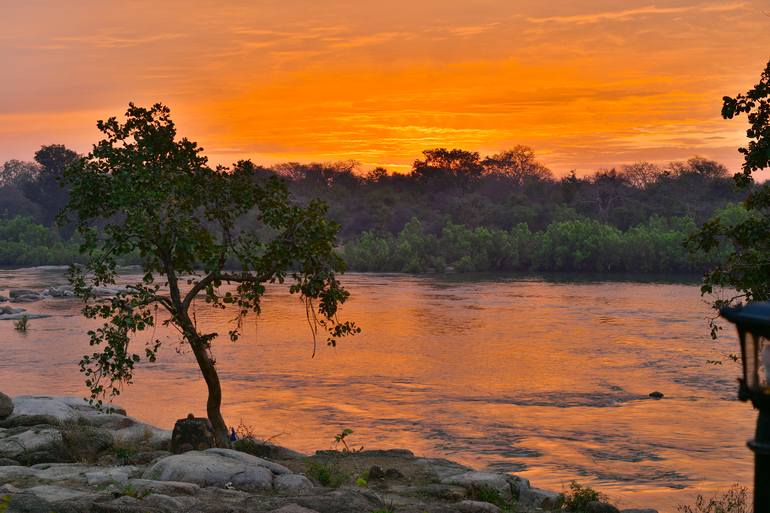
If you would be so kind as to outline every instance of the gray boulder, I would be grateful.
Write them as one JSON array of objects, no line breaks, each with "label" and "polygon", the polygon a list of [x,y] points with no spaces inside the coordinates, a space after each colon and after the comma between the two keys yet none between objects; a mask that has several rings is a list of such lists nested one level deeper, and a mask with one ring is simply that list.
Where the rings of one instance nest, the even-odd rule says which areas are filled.
[{"label": "gray boulder", "polygon": [[457,485],[462,486],[468,489],[473,488],[487,488],[496,491],[505,500],[510,500],[512,497],[512,490],[506,475],[486,472],[471,471],[447,477],[441,480],[441,484]]},{"label": "gray boulder", "polygon": [[4,430],[0,435],[0,457],[18,460],[28,458],[30,454],[45,451],[52,451],[61,446],[62,440],[60,432],[54,428],[42,426],[36,426],[29,429],[20,429],[20,428]]},{"label": "gray boulder", "polygon": [[518,476],[512,475],[507,475],[506,478],[509,483],[511,487],[514,498],[518,500],[523,490],[531,489],[531,485],[529,480]]},{"label": "gray boulder", "polygon": [[33,465],[29,467],[34,473],[35,478],[42,481],[61,482],[65,481],[83,484],[87,484],[87,474],[91,472],[101,472],[105,470],[105,467],[73,463],[42,463]]},{"label": "gray boulder", "polygon": [[608,503],[600,501],[589,501],[585,506],[585,513],[620,513],[618,508]]},{"label": "gray boulder", "polygon": [[300,506],[296,504],[289,504],[274,510],[269,513],[318,513],[317,511],[313,510]]},{"label": "gray boulder", "polygon": [[522,507],[533,509],[538,508],[545,510],[555,510],[560,508],[564,498],[563,494],[555,492],[533,488],[525,488],[520,490],[518,502]]},{"label": "gray boulder", "polygon": [[130,479],[126,485],[136,490],[139,495],[157,494],[178,496],[179,495],[188,495],[192,496],[197,494],[200,489],[198,485],[192,483],[169,481],[156,481],[144,479]]},{"label": "gray boulder", "polygon": [[252,491],[269,490],[273,488],[273,475],[290,474],[289,470],[282,466],[247,454],[227,449],[209,449],[204,451],[192,451],[163,458],[147,469],[142,477],[146,479],[164,481],[178,481],[196,484],[200,486],[232,487],[239,490]]},{"label": "gray boulder", "polygon": [[392,487],[391,489],[398,490],[403,490],[405,494],[413,493],[420,496],[429,497],[453,502],[461,500],[467,497],[468,493],[465,487],[435,483],[430,483],[425,485],[419,486]]},{"label": "gray boulder", "polygon": [[0,469],[0,482],[10,482],[18,479],[33,478],[37,476],[37,472],[33,469],[25,466],[2,466]]},{"label": "gray boulder", "polygon": [[501,509],[497,506],[493,504],[485,502],[468,500],[464,500],[456,504],[456,508],[463,513],[500,513]]},{"label": "gray boulder", "polygon": [[474,469],[452,461],[440,458],[418,458],[414,461],[419,465],[424,466],[430,472],[435,475],[438,480],[442,481],[447,478],[472,471]]},{"label": "gray boulder", "polygon": [[293,502],[301,506],[320,513],[355,513],[370,512],[383,508],[384,504],[373,494],[346,488],[342,488],[326,493],[315,495],[306,495],[297,497],[292,499]]},{"label": "gray boulder", "polygon": [[300,474],[283,474],[275,477],[273,484],[276,491],[283,494],[290,495],[301,495],[307,493],[313,489],[314,487],[313,483],[306,477]]},{"label": "gray boulder", "polygon": [[61,512],[90,511],[88,505],[93,503],[94,496],[82,491],[51,485],[42,485],[25,489],[11,496],[9,512],[40,513]]},{"label": "gray boulder", "polygon": [[257,456],[274,460],[284,460],[301,459],[307,457],[305,454],[274,444],[257,440],[253,438],[247,437],[235,441],[232,447],[236,450]]},{"label": "gray boulder", "polygon": [[216,455],[240,461],[243,465],[256,465],[264,467],[268,469],[275,475],[291,474],[292,472],[286,467],[282,465],[254,456],[229,449],[214,448],[203,451],[204,453]]},{"label": "gray boulder", "polygon": [[101,503],[96,508],[86,510],[102,513],[175,513],[189,511],[201,511],[200,505],[196,499],[188,496],[176,497],[160,494],[152,494],[139,498],[129,495],[123,495],[107,503]]},{"label": "gray boulder", "polygon": [[107,467],[85,473],[85,477],[89,485],[94,486],[109,484],[125,484],[133,474],[137,473],[138,469],[132,466],[126,466],[122,467]]},{"label": "gray boulder", "polygon": [[162,494],[151,494],[142,498],[141,503],[141,512],[150,511],[157,513],[176,513],[184,511],[188,511],[197,505],[198,501],[194,498],[189,496],[174,497]]},{"label": "gray boulder", "polygon": [[153,445],[164,446],[170,438],[170,432],[141,422],[131,417],[126,416],[123,408],[115,405],[111,406],[113,413],[107,413],[94,408],[81,398],[71,397],[31,396],[19,396],[14,398],[14,412],[2,424],[12,426],[27,426],[44,423],[53,424],[79,422],[108,431],[115,440],[127,442],[140,441],[147,441]]},{"label": "gray boulder", "polygon": [[3,485],[0,485],[0,495],[19,493],[22,490],[11,484],[7,483]]},{"label": "gray boulder", "polygon": [[4,419],[8,417],[13,413],[14,407],[13,400],[8,396],[0,392],[0,420]]},{"label": "gray boulder", "polygon": [[24,415],[33,416],[46,416],[54,418],[57,422],[70,421],[75,421],[82,417],[90,417],[105,414],[92,407],[82,398],[70,397],[58,397],[38,395],[31,395],[27,396],[18,396],[14,398],[14,412],[13,417]]}]

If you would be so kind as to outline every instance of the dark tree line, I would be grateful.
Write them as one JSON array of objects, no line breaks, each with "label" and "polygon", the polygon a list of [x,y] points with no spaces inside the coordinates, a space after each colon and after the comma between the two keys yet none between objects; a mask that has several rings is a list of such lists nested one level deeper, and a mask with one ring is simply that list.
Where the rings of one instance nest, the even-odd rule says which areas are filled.
[{"label": "dark tree line", "polygon": [[530,148],[519,147],[514,150],[485,158],[474,152],[440,149],[424,151],[424,159],[416,160],[410,174],[389,174],[382,170],[375,170],[364,176],[359,175],[352,164],[332,166],[286,164],[277,170],[290,176],[294,193],[305,198],[319,196],[330,204],[332,217],[342,225],[342,237],[347,241],[365,231],[396,234],[413,218],[419,219],[428,233],[438,234],[448,221],[472,227],[492,227],[508,230],[523,222],[532,230],[544,230],[551,222],[579,218],[593,219],[623,230],[645,222],[654,216],[666,218],[687,216],[700,225],[728,203],[740,201],[746,193],[736,188],[725,167],[713,161],[697,158],[664,166],[642,163],[597,172],[587,177],[579,177],[574,173],[556,180],[550,171],[536,160]]},{"label": "dark tree line", "polygon": [[[725,166],[707,159],[695,157],[686,161],[659,165],[646,162],[599,170],[588,176],[577,176],[574,172],[557,179],[529,147],[518,146],[510,150],[484,157],[477,152],[440,148],[424,151],[420,159],[415,160],[410,173],[398,174],[379,168],[364,173],[354,161],[320,164],[284,163],[268,168],[248,164],[254,177],[261,178],[277,175],[285,180],[293,197],[304,204],[319,198],[329,206],[329,217],[341,225],[339,240],[347,248],[356,249],[362,240],[396,240],[416,219],[423,235],[441,239],[443,234],[456,232],[458,226],[474,230],[484,228],[499,233],[519,233],[524,226],[533,239],[539,234],[555,234],[569,226],[591,234],[585,226],[609,227],[621,233],[655,230],[655,226],[700,226],[721,210],[744,199],[747,191],[736,186]],[[9,161],[4,164],[0,180],[0,220],[23,216],[35,223],[53,227],[56,214],[67,201],[68,191],[59,186],[58,179],[66,166],[78,157],[74,152],[60,145],[43,146],[35,155],[34,162]],[[561,265],[561,259],[530,249],[531,269],[545,268],[543,262],[554,260],[552,268],[581,269],[582,265]],[[404,270],[411,267],[392,264],[380,268],[360,261],[369,258],[366,253],[358,253],[352,259],[353,269]],[[678,264],[668,270],[691,270],[698,266]],[[625,268],[631,265],[607,264],[608,268]],[[657,270],[668,265],[661,263],[650,266]],[[614,251],[621,246],[610,244],[607,251]],[[6,256],[4,264],[12,263],[13,257]],[[497,265],[483,270],[490,270],[508,267]],[[62,235],[66,239],[70,233],[64,228]],[[246,216],[238,222],[249,223]],[[540,240],[557,240],[550,236]],[[397,255],[399,248],[389,250]]]}]

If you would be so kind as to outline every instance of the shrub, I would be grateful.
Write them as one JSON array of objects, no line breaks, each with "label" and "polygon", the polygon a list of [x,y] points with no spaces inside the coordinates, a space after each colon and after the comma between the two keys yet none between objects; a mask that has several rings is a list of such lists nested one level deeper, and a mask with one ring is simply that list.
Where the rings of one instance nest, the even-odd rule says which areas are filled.
[{"label": "shrub", "polygon": [[27,315],[22,315],[22,317],[16,321],[14,321],[14,329],[19,332],[25,333],[29,327],[29,319]]},{"label": "shrub", "polygon": [[237,451],[247,453],[259,457],[270,457],[270,451],[266,444],[256,440],[253,438],[243,438],[236,440],[233,444],[233,449]]},{"label": "shrub", "polygon": [[356,485],[362,487],[367,487],[368,485],[369,480],[370,476],[368,468],[367,470],[363,471],[356,479]]},{"label": "shrub", "polygon": [[748,499],[748,492],[746,488],[736,483],[727,491],[720,495],[716,495],[707,500],[700,493],[696,498],[695,505],[677,505],[677,511],[681,513],[750,513],[751,509]]},{"label": "shrub", "polygon": [[306,470],[307,477],[317,482],[321,485],[326,487],[337,488],[341,486],[347,481],[348,477],[339,467],[339,466],[333,463],[310,462]]},{"label": "shrub", "polygon": [[515,511],[515,502],[507,500],[501,496],[499,491],[486,485],[474,485],[468,489],[468,498],[471,500],[493,504],[499,507],[502,512],[507,513]]},{"label": "shrub", "polygon": [[564,508],[573,513],[583,513],[587,511],[586,508],[589,502],[607,502],[607,496],[599,492],[588,486],[581,485],[573,480],[569,485],[570,490],[565,493]]}]

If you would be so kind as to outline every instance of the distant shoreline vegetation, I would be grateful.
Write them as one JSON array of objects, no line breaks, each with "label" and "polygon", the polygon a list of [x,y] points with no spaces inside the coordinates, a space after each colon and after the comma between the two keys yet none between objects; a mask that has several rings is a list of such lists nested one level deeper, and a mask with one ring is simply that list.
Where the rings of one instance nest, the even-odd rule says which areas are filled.
[{"label": "distant shoreline vegetation", "polygon": [[707,256],[691,255],[684,243],[696,227],[691,218],[664,219],[655,217],[646,223],[622,231],[613,226],[586,219],[552,222],[544,231],[532,232],[524,222],[509,230],[481,227],[474,228],[448,223],[438,235],[425,233],[419,220],[413,218],[398,235],[381,236],[368,232],[342,248],[342,255],[352,270],[361,271],[418,273],[435,272],[581,272],[657,274],[666,273],[693,274],[700,273],[722,257],[721,252]]},{"label": "distant shoreline vegetation", "polygon": [[[350,271],[361,272],[429,273],[542,272],[635,274],[698,274],[723,257],[721,252],[706,257],[690,255],[684,243],[696,227],[691,218],[655,218],[624,231],[588,218],[552,222],[544,231],[532,232],[524,222],[508,230],[483,227],[473,228],[448,222],[438,234],[427,233],[419,219],[413,218],[397,235],[368,232],[338,248]],[[23,216],[10,219],[0,219],[0,266],[12,268],[71,264],[83,261],[77,237],[63,238],[55,227],[47,227]],[[121,264],[132,265],[139,263],[138,257],[125,259]],[[740,206],[730,206],[722,212],[740,211]]]},{"label": "distant shoreline vegetation", "polygon": [[[738,223],[748,215],[740,203],[749,191],[737,189],[726,167],[703,157],[661,165],[644,162],[596,171],[591,176],[578,177],[574,172],[558,179],[537,159],[530,147],[518,146],[510,150],[482,158],[477,152],[440,148],[424,151],[421,159],[415,160],[410,174],[392,174],[381,167],[365,173],[355,161],[320,164],[283,163],[268,168],[252,166],[255,181],[276,175],[285,180],[292,196],[302,204],[318,197],[329,206],[328,217],[340,225],[338,240],[340,254],[347,260],[350,271],[423,273],[542,272],[636,274],[665,273],[700,274],[724,258],[730,248],[719,248],[708,255],[689,252],[684,241],[706,221],[718,216],[722,223]],[[0,266],[13,267],[68,264],[82,261],[72,225],[56,226],[56,214],[67,200],[69,191],[58,186],[57,178],[78,155],[61,145],[42,146],[32,162],[7,161],[0,170]],[[256,215],[247,214],[238,223],[261,234]],[[139,263],[138,257],[120,263],[127,265]]]}]

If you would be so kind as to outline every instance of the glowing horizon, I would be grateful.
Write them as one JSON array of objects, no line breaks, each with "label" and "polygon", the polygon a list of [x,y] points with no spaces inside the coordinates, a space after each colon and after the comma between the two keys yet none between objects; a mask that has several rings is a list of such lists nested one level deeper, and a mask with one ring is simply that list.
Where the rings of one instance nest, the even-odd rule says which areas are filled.
[{"label": "glowing horizon", "polygon": [[391,2],[386,6],[339,0],[323,4],[301,0],[202,2],[192,8],[179,2],[150,3],[145,0],[110,5],[88,0],[71,7],[52,1],[17,2],[0,0],[0,68],[9,71],[0,83],[0,162],[13,158],[29,160],[41,144],[61,143],[85,153],[97,139],[96,120],[123,113],[129,100],[142,105],[160,101],[170,106],[180,134],[200,142],[213,163],[227,164],[244,157],[259,163],[357,160],[365,168],[382,166],[394,171],[405,171],[424,149],[444,146],[490,154],[520,144],[532,146],[540,159],[560,176],[574,168],[583,173],[636,161],[668,162],[698,155],[719,160],[735,171],[741,160],[736,148],[745,142],[745,120],[721,120],[721,97],[749,89],[757,80],[769,57],[770,23],[765,2],[624,2],[622,6],[601,0],[580,3],[505,2],[500,0]]}]

